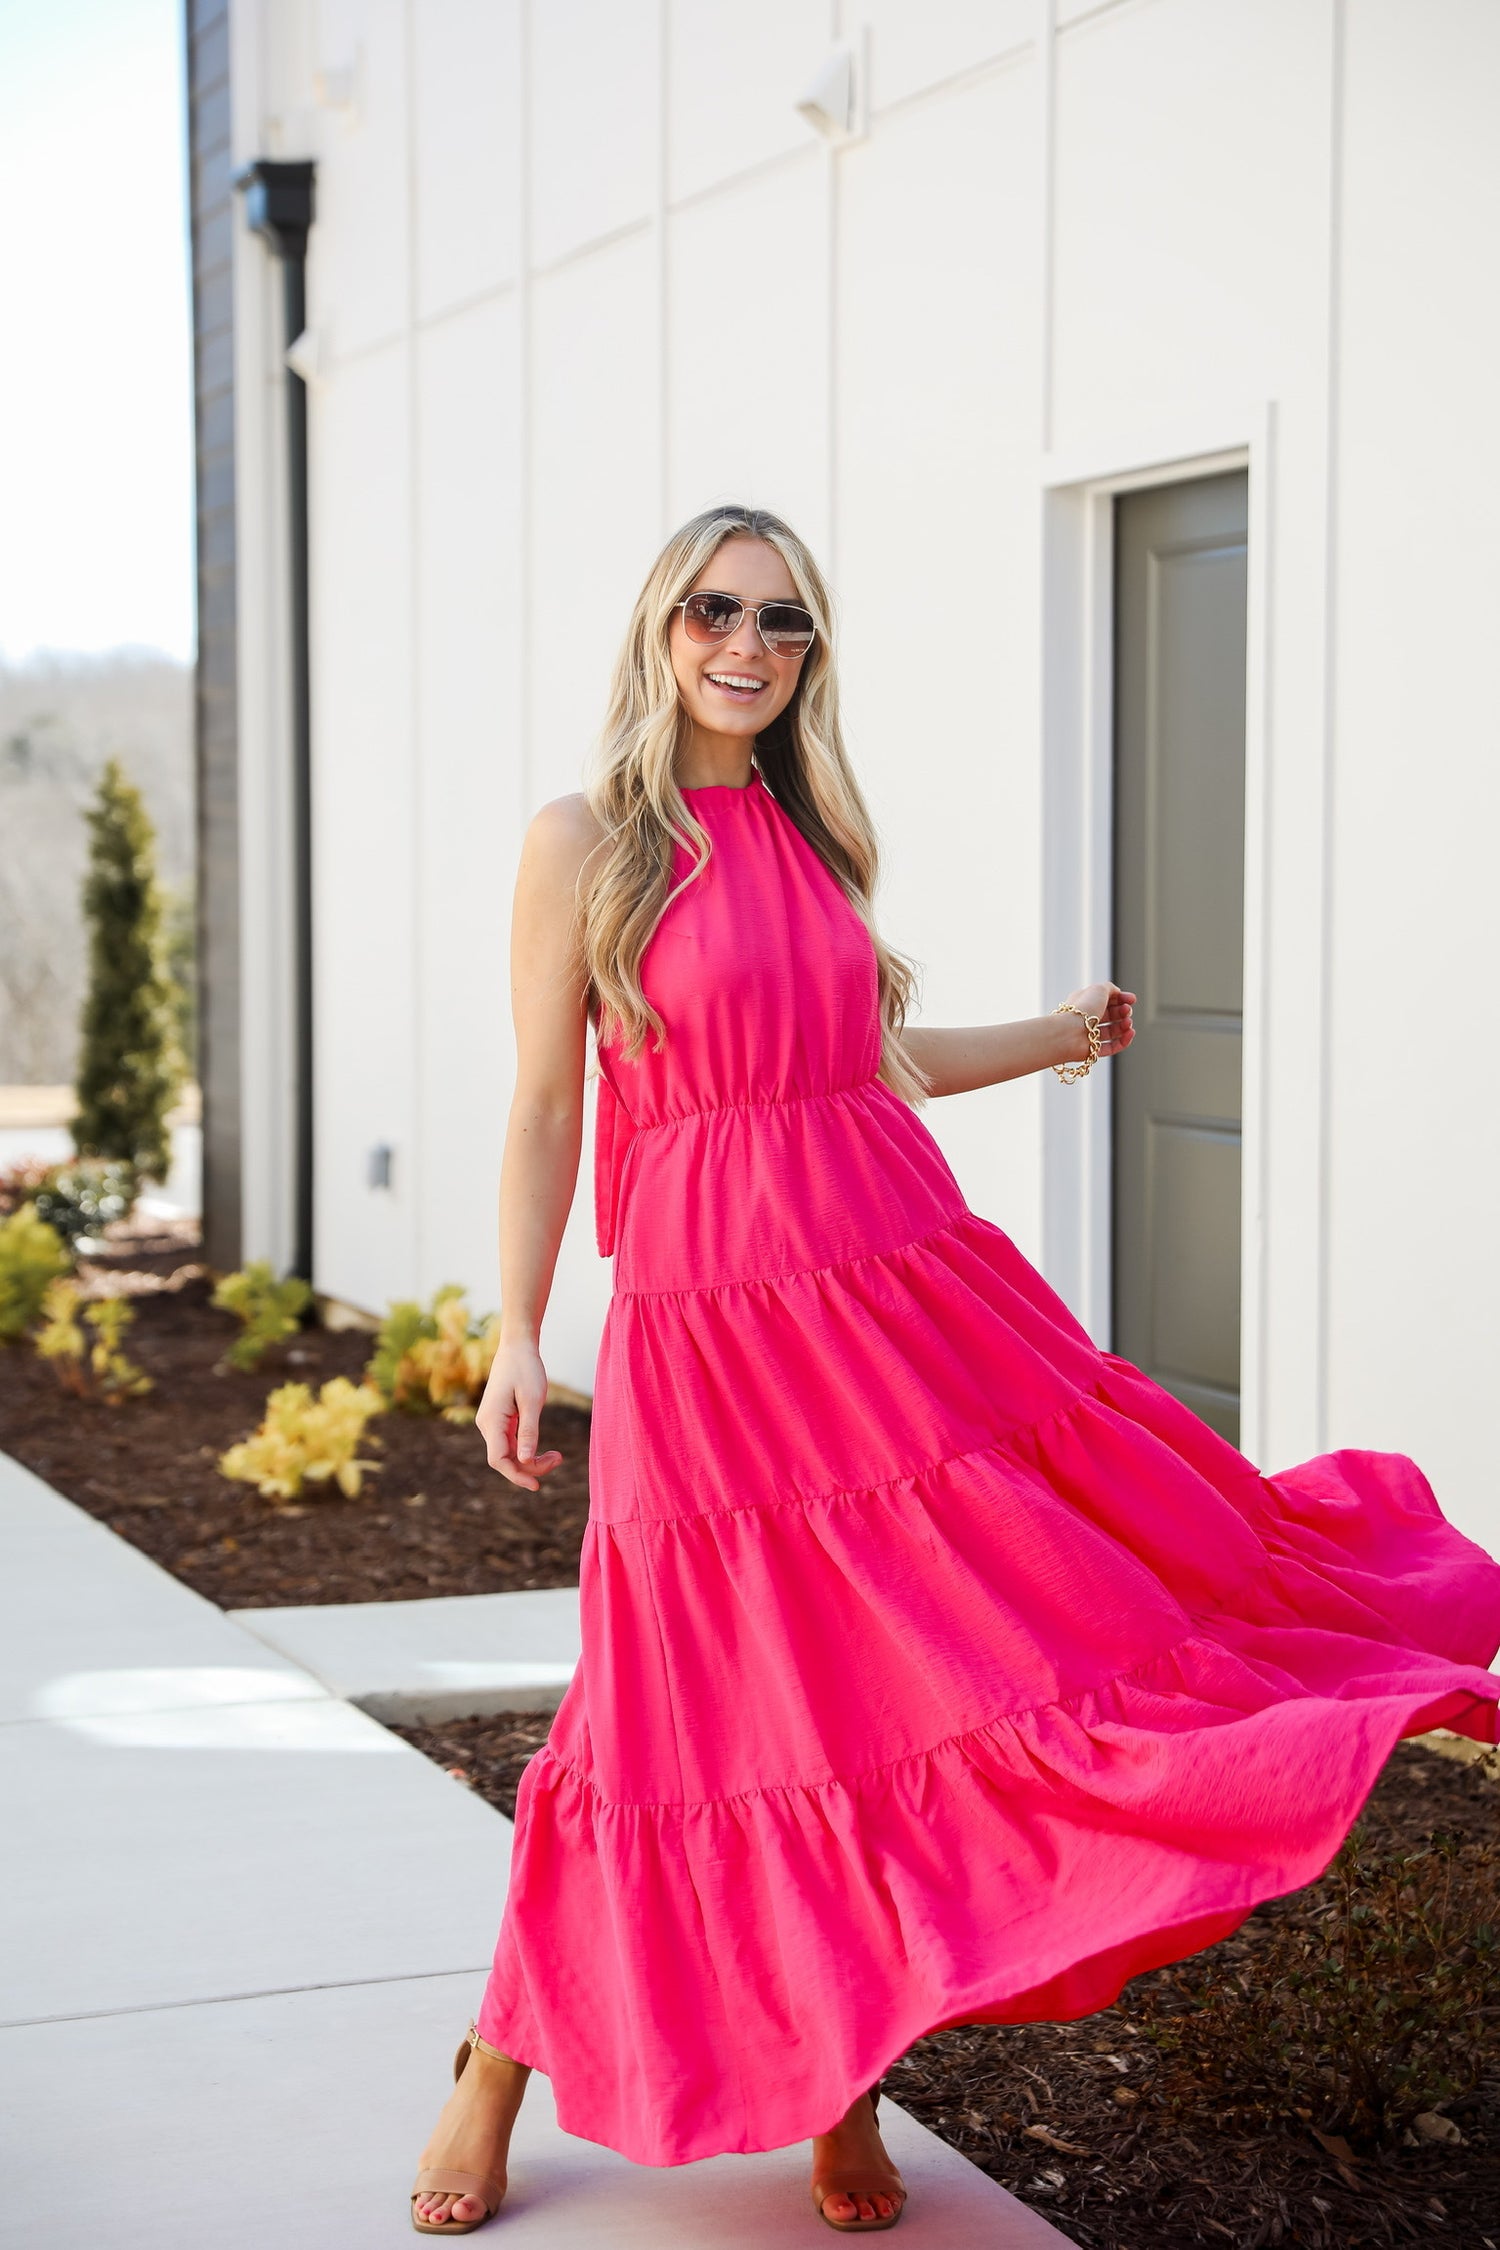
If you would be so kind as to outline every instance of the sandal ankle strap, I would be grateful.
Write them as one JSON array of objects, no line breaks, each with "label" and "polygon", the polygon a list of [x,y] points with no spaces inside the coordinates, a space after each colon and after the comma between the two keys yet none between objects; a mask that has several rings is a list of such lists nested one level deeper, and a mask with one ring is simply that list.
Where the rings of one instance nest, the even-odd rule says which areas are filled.
[{"label": "sandal ankle strap", "polygon": [[483,2053],[493,2059],[507,2061],[513,2060],[481,2037],[478,2033],[476,2024],[471,2023],[467,2036],[467,2043],[471,2048]]}]

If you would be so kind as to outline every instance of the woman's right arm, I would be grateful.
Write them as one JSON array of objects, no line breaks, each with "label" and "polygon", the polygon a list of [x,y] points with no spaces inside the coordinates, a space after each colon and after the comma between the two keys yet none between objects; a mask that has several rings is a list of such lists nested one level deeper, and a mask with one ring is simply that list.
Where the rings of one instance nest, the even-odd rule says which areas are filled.
[{"label": "woman's right arm", "polygon": [[523,843],[512,918],[511,990],[516,1042],[516,1078],[502,1161],[500,1192],[501,1327],[499,1344],[477,1415],[490,1466],[516,1484],[533,1491],[563,1457],[557,1452],[538,1454],[539,1421],[548,1383],[539,1349],[540,1329],[577,1180],[581,1147],[587,1024],[587,983],[574,926],[577,877],[603,836],[582,795],[555,800],[534,816]]}]

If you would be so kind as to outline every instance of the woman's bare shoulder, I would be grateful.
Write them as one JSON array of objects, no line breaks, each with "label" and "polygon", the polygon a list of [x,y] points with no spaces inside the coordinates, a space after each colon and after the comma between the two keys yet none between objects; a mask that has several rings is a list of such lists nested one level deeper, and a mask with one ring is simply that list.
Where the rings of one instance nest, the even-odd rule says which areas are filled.
[{"label": "woman's bare shoulder", "polygon": [[572,882],[593,850],[606,839],[606,831],[593,812],[582,792],[556,798],[543,805],[531,819],[525,839],[525,857],[549,878]]}]

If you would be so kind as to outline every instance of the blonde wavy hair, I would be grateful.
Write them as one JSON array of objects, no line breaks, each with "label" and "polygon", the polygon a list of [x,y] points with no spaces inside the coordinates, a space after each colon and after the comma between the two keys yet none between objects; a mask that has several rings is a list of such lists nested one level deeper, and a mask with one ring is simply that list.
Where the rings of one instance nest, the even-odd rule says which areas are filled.
[{"label": "blonde wavy hair", "polygon": [[[674,767],[691,725],[680,698],[668,643],[673,611],[726,540],[743,537],[761,540],[779,552],[818,629],[789,705],[754,742],[754,757],[767,786],[866,923],[875,950],[882,1037],[881,1081],[914,1106],[928,1098],[932,1084],[899,1043],[917,985],[917,965],[885,945],[874,925],[872,902],[881,862],[876,834],[843,744],[835,666],[832,595],[809,549],[784,521],[768,511],[725,503],[694,516],[667,541],[646,577],[614,669],[605,721],[591,760],[584,796],[606,835],[587,860],[579,887],[579,943],[589,985],[589,1012],[599,1038],[619,1037],[626,1059],[637,1060],[651,1027],[660,1052],[666,1027],[642,988],[639,963],[666,908],[708,867],[713,843],[677,786]],[[675,844],[680,839],[697,855],[675,892],[670,885]]]}]

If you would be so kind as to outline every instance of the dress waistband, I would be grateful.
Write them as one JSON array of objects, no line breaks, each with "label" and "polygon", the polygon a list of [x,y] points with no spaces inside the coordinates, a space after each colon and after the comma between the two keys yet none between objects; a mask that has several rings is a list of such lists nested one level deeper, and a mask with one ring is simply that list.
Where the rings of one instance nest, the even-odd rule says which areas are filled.
[{"label": "dress waistband", "polygon": [[618,1231],[621,1181],[628,1148],[639,1134],[706,1116],[729,1114],[736,1110],[781,1107],[857,1093],[878,1081],[878,1072],[846,1086],[822,1089],[808,1094],[779,1097],[760,1102],[724,1103],[648,1121],[636,1120],[624,1105],[601,1059],[597,1087],[594,1163],[594,1204],[596,1239],[599,1255],[606,1257],[614,1253]]}]

